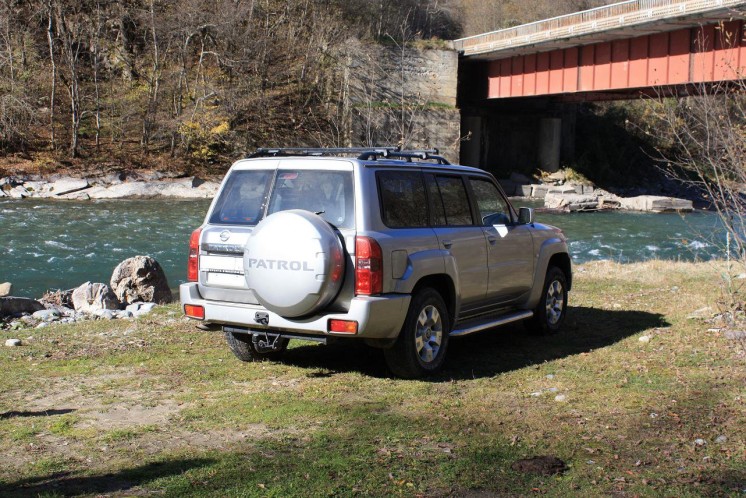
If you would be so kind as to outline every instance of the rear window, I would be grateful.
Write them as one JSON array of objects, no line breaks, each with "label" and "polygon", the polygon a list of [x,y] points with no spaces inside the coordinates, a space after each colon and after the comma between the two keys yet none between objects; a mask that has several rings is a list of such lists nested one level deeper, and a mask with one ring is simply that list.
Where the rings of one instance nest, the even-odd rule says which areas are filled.
[{"label": "rear window", "polygon": [[[354,228],[354,199],[351,172],[336,172],[312,170],[281,171],[267,170],[244,170],[231,173],[208,222],[216,224],[255,225],[263,218],[266,205],[268,214],[289,209],[301,209],[316,213],[332,225],[342,228]],[[275,175],[274,188],[270,191]]]},{"label": "rear window", "polygon": [[277,177],[269,202],[268,214],[291,209],[301,209],[316,213],[329,223],[340,228],[354,228],[354,197],[352,177],[352,172],[342,171],[296,170],[281,170],[277,172]]},{"label": "rear window", "polygon": [[249,170],[247,171],[235,171],[231,173],[210,217],[209,222],[213,224],[255,225],[261,218],[272,176],[274,172],[270,170]]}]

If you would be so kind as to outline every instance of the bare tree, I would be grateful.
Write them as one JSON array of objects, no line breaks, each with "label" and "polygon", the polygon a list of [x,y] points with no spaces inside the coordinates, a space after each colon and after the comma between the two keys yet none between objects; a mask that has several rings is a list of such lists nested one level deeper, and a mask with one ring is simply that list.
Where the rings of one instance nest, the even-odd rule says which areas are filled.
[{"label": "bare tree", "polygon": [[70,102],[70,145],[69,152],[72,157],[79,157],[79,137],[82,114],[79,66],[80,57],[83,44],[81,39],[83,26],[83,22],[75,13],[71,12],[58,1],[51,0],[50,3],[54,5],[55,24],[67,72],[60,72],[59,76],[68,91]]},{"label": "bare tree", "polygon": [[55,59],[54,13],[53,0],[48,0],[46,5],[47,9],[47,29],[46,33],[47,37],[50,62],[51,69],[50,74],[51,83],[50,88],[50,118],[49,123],[50,131],[50,145],[53,150],[56,148],[55,125],[56,86],[57,78],[57,67]]}]

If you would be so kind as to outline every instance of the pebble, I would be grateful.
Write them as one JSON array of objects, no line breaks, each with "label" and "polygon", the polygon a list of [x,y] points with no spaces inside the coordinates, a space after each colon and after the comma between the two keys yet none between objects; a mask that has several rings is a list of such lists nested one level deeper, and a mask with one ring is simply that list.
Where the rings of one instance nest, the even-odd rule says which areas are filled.
[{"label": "pebble", "polygon": [[721,444],[727,442],[728,438],[724,435],[720,435],[715,439],[715,443]]},{"label": "pebble", "polygon": [[138,317],[142,315],[146,314],[152,311],[156,307],[156,303],[144,303],[139,302],[128,305],[126,308],[126,311],[131,312],[134,317]]},{"label": "pebble", "polygon": [[7,339],[5,342],[5,346],[8,347],[14,347],[21,346],[23,342],[19,339]]},{"label": "pebble", "polygon": [[561,394],[556,396],[555,397],[555,401],[559,402],[563,402],[567,400],[566,395]]},{"label": "pebble", "polygon": [[94,314],[99,317],[103,319],[110,320],[115,319],[115,315],[113,311],[109,310],[103,310]]},{"label": "pebble", "polygon": [[546,375],[546,378],[550,380],[554,379],[555,377],[555,375],[553,374],[550,374]]},{"label": "pebble", "polygon": [[47,310],[42,310],[35,312],[31,315],[34,319],[49,322],[58,320],[60,317],[60,313],[56,310],[51,309]]},{"label": "pebble", "polygon": [[694,441],[694,442],[696,446],[704,446],[706,443],[705,439],[699,438]]},{"label": "pebble", "polygon": [[642,335],[644,336],[640,336],[638,340],[642,343],[649,343],[651,339],[651,337],[646,335]]}]

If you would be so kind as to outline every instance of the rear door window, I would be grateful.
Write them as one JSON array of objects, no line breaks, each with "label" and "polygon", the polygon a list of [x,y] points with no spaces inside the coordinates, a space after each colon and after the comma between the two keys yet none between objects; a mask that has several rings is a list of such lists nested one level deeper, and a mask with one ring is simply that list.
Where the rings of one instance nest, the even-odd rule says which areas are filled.
[{"label": "rear door window", "polygon": [[434,224],[441,226],[466,226],[473,225],[473,221],[469,198],[467,192],[465,185],[461,177],[436,175],[429,188],[433,204]]},{"label": "rear door window", "polygon": [[255,225],[261,218],[272,177],[274,172],[270,170],[246,170],[232,172],[222,191],[208,222],[216,224]]},{"label": "rear door window", "polygon": [[381,171],[377,173],[380,195],[382,221],[388,228],[416,228],[428,226],[427,201],[422,174],[415,171]]}]

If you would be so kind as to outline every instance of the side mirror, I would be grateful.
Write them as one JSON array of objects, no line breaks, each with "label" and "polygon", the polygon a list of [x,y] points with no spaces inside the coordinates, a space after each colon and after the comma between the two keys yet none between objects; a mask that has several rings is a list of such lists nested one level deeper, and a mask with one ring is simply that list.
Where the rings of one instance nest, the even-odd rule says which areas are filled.
[{"label": "side mirror", "polygon": [[519,210],[518,223],[522,225],[529,224],[534,224],[534,209],[526,207],[520,207]]}]

